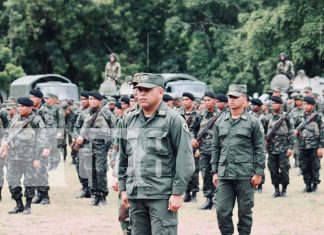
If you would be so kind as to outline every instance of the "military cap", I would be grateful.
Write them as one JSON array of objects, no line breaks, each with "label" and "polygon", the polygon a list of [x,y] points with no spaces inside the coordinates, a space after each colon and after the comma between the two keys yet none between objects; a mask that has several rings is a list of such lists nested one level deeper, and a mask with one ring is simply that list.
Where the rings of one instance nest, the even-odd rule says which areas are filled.
[{"label": "military cap", "polygon": [[121,103],[120,102],[116,102],[115,105],[116,108],[121,109],[122,109]]},{"label": "military cap", "polygon": [[39,98],[43,98],[44,95],[43,94],[39,89],[31,89],[30,91],[30,95],[32,95]]},{"label": "military cap", "polygon": [[274,92],[282,92],[282,89],[278,87],[275,87],[271,90]]},{"label": "military cap", "polygon": [[230,96],[238,97],[242,95],[246,95],[247,93],[247,89],[246,85],[236,84],[233,84],[229,85],[229,87],[227,95]]},{"label": "military cap", "polygon": [[135,87],[139,87],[150,88],[148,89],[153,88],[159,86],[164,87],[164,79],[162,75],[155,74],[149,73],[142,73],[144,74],[140,74],[139,77],[138,82]]},{"label": "military cap", "polygon": [[283,102],[281,98],[282,97],[276,96],[271,96],[271,98],[270,98],[273,102],[277,103],[282,104]]},{"label": "military cap", "polygon": [[256,98],[252,99],[251,98],[251,102],[253,105],[262,106],[263,104],[263,103],[260,99]]},{"label": "military cap", "polygon": [[228,102],[228,97],[226,95],[222,94],[218,94],[217,96],[216,94],[216,100],[220,101],[221,102],[226,102],[224,103]]},{"label": "military cap", "polygon": [[309,93],[307,92],[312,92],[312,88],[310,87],[305,87],[304,90],[304,92]]},{"label": "military cap", "polygon": [[47,93],[44,97],[45,98],[56,98],[57,99],[58,98],[57,95],[51,93]]},{"label": "military cap", "polygon": [[26,97],[20,97],[17,99],[17,103],[20,104],[24,106],[33,106],[33,102],[30,98]]},{"label": "military cap", "polygon": [[216,96],[213,92],[207,91],[206,91],[204,95],[205,98],[205,96],[215,99],[216,97]]},{"label": "military cap", "polygon": [[291,98],[295,100],[303,100],[303,95],[302,94],[298,92],[295,92],[291,94]]},{"label": "military cap", "polygon": [[89,93],[86,91],[82,91],[80,94],[80,96],[84,97],[88,99],[89,97]]},{"label": "military cap", "polygon": [[125,103],[129,105],[130,103],[130,99],[126,96],[122,96],[124,97],[121,97],[120,101]]},{"label": "military cap", "polygon": [[98,100],[102,100],[103,98],[103,97],[99,92],[95,91],[90,91],[92,92],[88,92],[88,96],[90,96],[96,98]]},{"label": "military cap", "polygon": [[60,105],[60,106],[63,110],[67,110],[69,106],[69,103],[66,101],[62,101]]},{"label": "military cap", "polygon": [[134,73],[132,80],[129,85],[134,85],[135,87],[138,83],[139,78],[141,74],[142,73],[136,73],[135,75]]},{"label": "military cap", "polygon": [[195,98],[193,94],[189,92],[184,92],[182,95],[182,97],[187,97],[193,101],[195,100]]},{"label": "military cap", "polygon": [[16,108],[16,104],[13,102],[8,102],[4,104],[6,105],[5,106],[7,110],[12,110],[10,109]]},{"label": "military cap", "polygon": [[111,104],[113,103],[114,105],[116,101],[116,99],[112,97],[108,97],[108,102],[106,103]]},{"label": "military cap", "polygon": [[164,94],[163,97],[163,101],[167,102],[168,101],[173,100],[172,96],[171,96],[168,94]]},{"label": "military cap", "polygon": [[305,96],[303,100],[305,102],[309,104],[314,105],[316,104],[316,102],[314,98],[309,96]]}]

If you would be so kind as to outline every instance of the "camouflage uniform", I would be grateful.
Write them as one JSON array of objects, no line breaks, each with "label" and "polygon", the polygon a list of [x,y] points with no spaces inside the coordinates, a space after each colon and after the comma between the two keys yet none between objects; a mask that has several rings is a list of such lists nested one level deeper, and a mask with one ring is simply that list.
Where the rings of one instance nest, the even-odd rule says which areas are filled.
[{"label": "camouflage uniform", "polygon": [[[277,130],[274,132],[274,136],[271,138],[267,144],[268,158],[268,168],[270,172],[272,184],[274,185],[275,189],[275,197],[281,196],[286,196],[286,189],[289,182],[289,172],[290,166],[289,161],[289,157],[287,157],[287,150],[290,149],[292,150],[294,146],[294,140],[293,133],[294,127],[292,118],[288,115]],[[274,126],[283,113],[282,112],[279,114],[272,113],[267,116],[265,123],[267,127],[267,133],[271,132]],[[282,191],[280,194],[279,188],[279,184],[283,185],[282,186]]]},{"label": "camouflage uniform", "polygon": [[294,68],[294,66],[292,62],[288,60],[286,60],[284,64],[281,60],[277,65],[277,74],[282,74],[286,75],[289,79],[292,79],[295,73]]},{"label": "camouflage uniform", "polygon": [[[84,168],[85,172],[80,172],[80,177],[88,179],[88,185],[90,188],[91,193],[95,200],[97,205],[99,200],[104,200],[108,194],[107,179],[107,152],[109,148],[112,141],[112,136],[111,129],[113,126],[112,121],[112,117],[111,112],[107,109],[103,109],[99,115],[90,129],[88,134],[85,138],[84,143],[79,151],[79,156],[80,160],[79,164]],[[97,110],[90,109],[80,114],[75,124],[75,131],[74,136],[79,136],[83,132],[92,116],[96,113]]]},{"label": "camouflage uniform", "polygon": [[121,74],[121,69],[120,62],[119,64],[116,60],[114,63],[108,62],[105,67],[106,80],[107,79],[112,79],[117,81],[120,78]]},{"label": "camouflage uniform", "polygon": [[[9,124],[9,120],[8,113],[4,110],[0,110],[0,138],[2,138],[2,136],[5,130],[8,126]],[[3,187],[4,181],[4,175],[5,159],[0,157],[0,201],[2,200],[2,196],[1,192]]]},{"label": "camouflage uniform", "polygon": [[[299,108],[295,107],[291,110],[290,115],[292,118],[294,123],[295,123],[299,120],[303,118],[304,114],[304,112],[303,108]],[[299,167],[299,160],[300,156],[298,144],[298,141],[295,141],[294,150],[295,167]]]},{"label": "camouflage uniform", "polygon": [[[310,193],[313,188],[313,191],[317,189],[317,186],[320,182],[320,159],[317,155],[317,150],[319,147],[324,148],[324,130],[323,130],[321,117],[318,113],[315,118],[301,130],[298,136],[298,142],[300,154],[300,166],[305,184],[306,184],[305,190]],[[296,127],[302,122],[308,118],[312,113],[307,113],[305,112],[303,117],[296,122],[295,125]],[[311,189],[311,184],[313,185]]]}]

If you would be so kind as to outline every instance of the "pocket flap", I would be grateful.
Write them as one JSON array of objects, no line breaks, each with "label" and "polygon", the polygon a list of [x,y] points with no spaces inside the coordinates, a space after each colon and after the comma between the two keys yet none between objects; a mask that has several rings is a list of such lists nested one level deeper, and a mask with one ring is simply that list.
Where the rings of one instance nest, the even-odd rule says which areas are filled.
[{"label": "pocket flap", "polygon": [[168,132],[166,132],[158,130],[153,130],[155,131],[151,131],[148,133],[148,137],[151,138],[161,138],[161,139],[167,136]]},{"label": "pocket flap", "polygon": [[178,224],[177,218],[168,219],[170,218],[166,219],[163,219],[162,221],[162,225],[165,227],[173,226],[177,226]]}]

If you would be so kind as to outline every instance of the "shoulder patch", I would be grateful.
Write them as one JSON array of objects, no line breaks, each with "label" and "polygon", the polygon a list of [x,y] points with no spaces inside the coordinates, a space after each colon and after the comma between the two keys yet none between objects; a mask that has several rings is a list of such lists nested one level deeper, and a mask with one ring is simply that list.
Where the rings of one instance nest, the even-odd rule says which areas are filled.
[{"label": "shoulder patch", "polygon": [[183,126],[183,130],[187,132],[188,133],[189,133],[189,129],[187,123],[185,122],[181,125]]}]

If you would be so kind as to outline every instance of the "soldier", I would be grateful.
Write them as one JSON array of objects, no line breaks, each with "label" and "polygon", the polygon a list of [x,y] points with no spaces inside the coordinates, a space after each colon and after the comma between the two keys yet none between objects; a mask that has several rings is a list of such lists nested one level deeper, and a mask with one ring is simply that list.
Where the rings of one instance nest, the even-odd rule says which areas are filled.
[{"label": "soldier", "polygon": [[[300,166],[305,184],[306,184],[304,191],[308,193],[317,191],[317,187],[320,182],[320,160],[323,156],[324,136],[324,129],[323,131],[321,116],[317,113],[315,113],[315,107],[316,103],[313,97],[307,96],[303,98],[304,104],[304,116],[300,119],[295,122],[296,129],[293,134],[297,135],[300,154]],[[299,130],[298,126],[305,123],[306,125]],[[309,117],[313,114],[313,118]]]},{"label": "soldier", "polygon": [[[69,105],[68,101],[62,101],[60,105],[60,106],[63,110],[64,118],[64,135],[62,139],[60,140],[58,140],[58,148],[62,148],[63,152],[63,157],[64,161],[66,161],[67,153],[67,145],[66,138],[70,136],[69,133],[68,133],[71,128],[72,122],[74,118],[74,115],[71,109],[70,108],[70,103]],[[68,138],[69,142],[70,145],[72,141],[70,138]]]},{"label": "soldier", "polygon": [[[292,99],[293,97],[294,103],[294,108],[291,110],[290,114],[293,119],[294,124],[295,123],[299,120],[303,118],[304,114],[303,105],[303,96],[301,93],[297,93],[295,92],[291,94]],[[294,157],[295,161],[294,165],[295,167],[299,167],[299,156],[300,156],[299,152],[298,141],[295,141],[294,151]]]},{"label": "soldier", "polygon": [[219,111],[223,111],[224,109],[224,113],[228,111],[229,110],[228,105],[228,99],[226,95],[222,94],[218,94],[216,97],[216,106]]},{"label": "soldier", "polygon": [[[286,197],[287,187],[289,183],[289,158],[293,152],[292,150],[294,146],[293,129],[294,131],[293,121],[291,117],[285,113],[282,112],[282,99],[277,96],[271,96],[272,104],[272,113],[268,115],[264,122],[267,127],[267,134],[271,132],[274,133],[271,139],[267,142],[268,158],[268,167],[270,172],[271,178],[272,183],[275,189],[273,197]],[[279,119],[280,119],[284,116],[284,120],[276,130],[273,130],[277,124]],[[282,190],[280,191],[279,187],[280,183],[282,186]]]},{"label": "soldier", "polygon": [[[211,209],[213,205],[213,199],[215,191],[215,188],[212,182],[211,166],[210,162],[211,158],[211,148],[213,132],[211,128],[200,142],[200,144],[196,139],[197,136],[192,140],[192,145],[194,148],[198,148],[200,157],[200,168],[203,178],[203,193],[206,198],[206,202],[199,208],[203,210]],[[217,112],[215,105],[216,105],[215,94],[211,92],[206,92],[203,99],[204,101],[204,105],[206,109],[203,114],[201,120],[199,124],[199,130],[197,135],[203,131],[205,127],[209,122],[216,114]]]},{"label": "soldier", "polygon": [[[12,197],[16,202],[16,207],[8,212],[10,214],[15,214],[21,212],[24,214],[31,214],[31,203],[34,196],[35,176],[35,168],[40,168],[40,159],[43,157],[47,157],[49,153],[49,144],[46,140],[46,135],[43,121],[40,116],[37,115],[32,112],[33,101],[26,97],[19,97],[17,101],[19,115],[17,115],[17,119],[13,120],[9,128],[6,132],[1,145],[2,153],[1,157],[8,157],[8,169],[7,178],[9,187]],[[24,207],[22,199],[22,189],[19,183],[23,175],[24,180],[26,203]],[[9,136],[16,132],[15,136],[11,137]],[[12,142],[8,142],[10,138]]]},{"label": "soldier", "polygon": [[260,184],[264,170],[264,163],[265,159],[264,150],[264,139],[263,128],[259,120],[254,117],[245,110],[247,99],[247,93],[246,86],[243,85],[231,84],[228,91],[230,112],[228,112],[217,121],[214,127],[214,132],[212,150],[212,159],[211,161],[213,174],[213,182],[217,189],[215,198],[218,223],[221,234],[234,234],[234,229],[232,215],[236,199],[238,203],[238,217],[239,215],[238,230],[239,234],[250,234],[252,225],[252,209],[254,202],[254,192],[253,188]]},{"label": "soldier", "polygon": [[277,74],[283,74],[287,76],[289,80],[292,80],[294,76],[295,72],[294,70],[294,66],[292,62],[288,59],[288,57],[286,53],[280,53],[279,56],[279,63],[277,65]]},{"label": "soldier", "polygon": [[126,116],[121,134],[118,170],[119,187],[121,192],[122,205],[127,208],[130,203],[130,216],[132,223],[132,234],[136,235],[151,234],[177,234],[177,212],[181,205],[182,200],[181,196],[186,190],[187,184],[194,170],[194,162],[192,156],[189,131],[184,119],[175,111],[171,109],[162,101],[164,81],[162,76],[151,74],[141,74],[137,86],[139,93],[138,103],[140,108],[130,113]]},{"label": "soldier", "polygon": [[122,98],[121,96],[120,102],[121,100],[121,105],[124,111],[128,109],[130,106],[130,100],[127,96],[123,96]]},{"label": "soldier", "polygon": [[121,75],[121,67],[120,63],[117,62],[117,55],[114,53],[113,53],[109,55],[109,61],[106,65],[105,68],[105,76],[108,81],[111,80],[116,81],[114,82],[118,81]]},{"label": "soldier", "polygon": [[[180,109],[180,114],[184,116],[190,131],[191,137],[193,139],[198,135],[197,130],[199,130],[199,127],[201,116],[199,115],[194,107],[193,103],[195,99],[194,95],[188,92],[184,92],[182,96],[182,103],[183,107],[184,108]],[[199,157],[194,157],[195,150],[194,149],[192,156],[194,158],[195,166],[195,170],[188,184],[187,189],[185,195],[183,199],[184,202],[197,202],[196,194],[199,192]]]},{"label": "soldier", "polygon": [[[92,198],[93,199],[91,203],[94,206],[102,206],[106,205],[106,196],[108,195],[107,178],[107,152],[111,144],[112,138],[111,128],[113,127],[112,120],[112,115],[108,109],[102,110],[102,101],[103,97],[97,92],[93,91],[88,93],[89,97],[89,103],[90,109],[87,111],[80,114],[75,124],[75,129],[76,143],[82,146],[79,152],[80,158],[84,159],[83,164],[88,181],[88,186],[91,192]],[[91,126],[88,126],[94,115],[97,115]]]},{"label": "soldier", "polygon": [[173,101],[174,101],[173,97],[168,94],[164,94],[163,97],[163,101],[166,102],[166,103],[169,107],[173,109],[174,107]]}]

